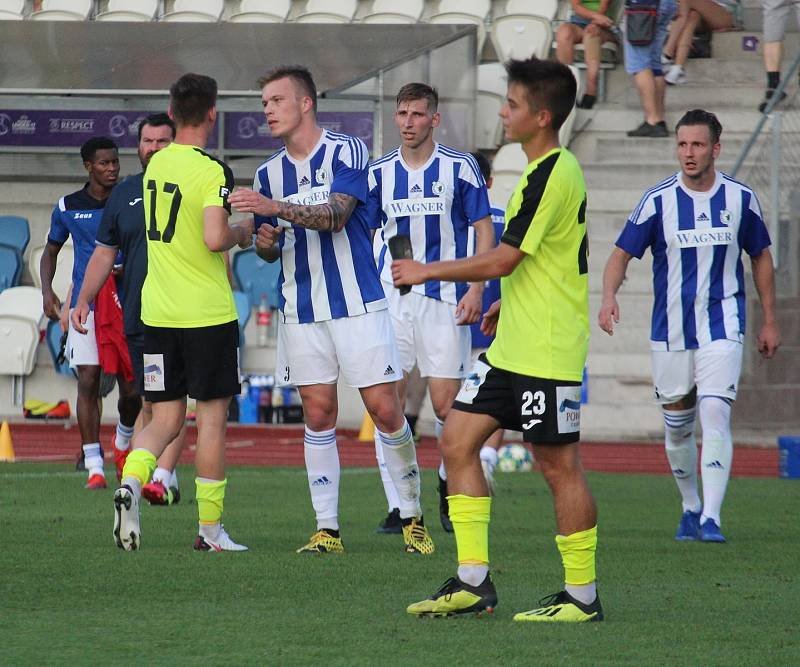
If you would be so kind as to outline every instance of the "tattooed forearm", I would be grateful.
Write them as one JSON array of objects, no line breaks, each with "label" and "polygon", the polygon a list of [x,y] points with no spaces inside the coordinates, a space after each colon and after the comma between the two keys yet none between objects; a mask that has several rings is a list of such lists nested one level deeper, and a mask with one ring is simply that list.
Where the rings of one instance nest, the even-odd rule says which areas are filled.
[{"label": "tattooed forearm", "polygon": [[337,232],[341,231],[355,208],[357,201],[355,197],[339,193],[331,193],[328,202],[324,204],[308,205],[300,205],[277,201],[278,209],[277,217],[284,219],[304,228],[319,231]]}]

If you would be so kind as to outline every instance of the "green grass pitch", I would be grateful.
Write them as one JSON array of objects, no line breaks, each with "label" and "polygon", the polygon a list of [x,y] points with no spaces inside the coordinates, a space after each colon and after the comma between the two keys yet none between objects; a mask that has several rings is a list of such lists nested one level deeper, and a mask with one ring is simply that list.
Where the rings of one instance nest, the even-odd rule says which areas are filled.
[{"label": "green grass pitch", "polygon": [[800,584],[798,517],[800,481],[733,479],[722,517],[728,544],[675,543],[672,538],[681,509],[670,477],[599,474],[589,475],[600,511],[598,564],[599,588],[607,619],[604,623],[559,627],[512,623],[512,613],[533,607],[538,599],[561,588],[562,571],[554,541],[554,523],[549,494],[539,474],[499,474],[491,528],[492,569],[501,602],[492,617],[418,620],[405,614],[405,605],[429,595],[455,568],[455,540],[441,531],[436,510],[435,472],[425,471],[424,500],[438,551],[430,558],[403,554],[400,536],[378,536],[372,531],[385,510],[376,470],[344,469],[340,507],[345,554],[325,557],[294,554],[314,529],[305,475],[299,468],[230,468],[225,520],[231,536],[252,549],[243,554],[204,554],[190,549],[196,528],[192,470],[180,468],[185,498],[173,508],[142,507],[142,550],[131,554],[117,550],[112,541],[112,491],[84,492],[82,475],[65,472],[65,465],[1,464],[0,469],[0,661],[7,665],[217,664],[444,665],[793,665],[800,663]]}]

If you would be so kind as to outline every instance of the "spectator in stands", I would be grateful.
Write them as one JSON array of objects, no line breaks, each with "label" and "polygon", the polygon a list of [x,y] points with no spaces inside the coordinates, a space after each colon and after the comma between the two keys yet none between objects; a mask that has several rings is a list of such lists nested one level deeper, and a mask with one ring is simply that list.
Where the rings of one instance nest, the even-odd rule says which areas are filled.
[{"label": "spectator in stands", "polygon": [[669,23],[676,14],[676,0],[660,0],[658,7],[657,20],[655,34],[652,41],[645,45],[631,45],[626,32],[624,43],[625,63],[626,71],[634,77],[634,82],[641,101],[645,116],[644,123],[626,134],[631,137],[642,137],[663,138],[669,136],[665,121],[665,108],[664,101],[666,85],[662,68],[661,57]]},{"label": "spectator in stands", "polygon": [[671,66],[664,76],[666,84],[673,85],[685,83],[686,79],[685,68],[695,31],[720,30],[729,30],[735,26],[738,0],[679,0],[678,16],[672,26],[662,54],[662,64]]},{"label": "spectator in stands", "polygon": [[[792,5],[794,7],[798,24],[800,24],[800,0],[762,0],[763,12],[763,51],[764,63],[767,76],[767,86],[764,99],[757,108],[763,113],[780,84],[780,68],[783,50],[783,41],[786,28],[786,24]],[[786,93],[782,92],[779,102],[786,98]]]},{"label": "spectator in stands", "polygon": [[582,43],[584,47],[584,61],[587,70],[586,79],[586,91],[576,106],[582,109],[591,109],[597,98],[599,73],[601,61],[601,45],[605,42],[616,41],[614,20],[608,15],[611,7],[611,0],[571,0],[573,13],[568,21],[559,26],[556,35],[556,57],[559,62],[572,65],[574,58],[574,45]]},{"label": "spectator in stands", "polygon": [[[88,261],[94,251],[96,233],[106,201],[117,182],[120,168],[116,143],[105,137],[92,137],[81,148],[81,157],[89,179],[83,188],[60,199],[53,211],[46,246],[40,262],[40,270],[44,312],[51,320],[61,319],[61,304],[52,287],[58,253],[69,237],[73,237],[74,255],[70,309],[75,307]],[[101,375],[93,309],[87,316],[86,334],[82,334],[70,325],[68,333],[67,350],[70,366],[76,369],[78,380],[77,415],[86,469],[89,475],[86,489],[103,489],[107,487],[103,466],[103,456],[99,440],[100,413],[98,401]],[[134,383],[118,375],[120,393],[118,402],[119,420],[113,446],[115,450],[126,445],[133,433],[133,426],[141,405]]]}]

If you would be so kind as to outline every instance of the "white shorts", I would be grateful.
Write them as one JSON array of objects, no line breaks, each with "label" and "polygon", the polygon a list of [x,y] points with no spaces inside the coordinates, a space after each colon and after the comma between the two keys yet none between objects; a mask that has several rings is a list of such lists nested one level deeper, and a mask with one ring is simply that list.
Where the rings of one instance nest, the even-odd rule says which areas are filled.
[{"label": "white shorts", "polygon": [[401,296],[398,289],[384,283],[384,290],[386,294],[403,370],[408,374],[416,364],[422,377],[463,379],[471,369],[471,334],[469,326],[459,326],[456,321],[455,305],[412,292]]},{"label": "white shorts", "polygon": [[98,349],[96,340],[94,318],[94,311],[90,311],[85,326],[87,333],[83,334],[74,329],[71,320],[73,309],[70,309],[70,317],[66,351],[70,367],[74,368],[81,365],[99,365]]},{"label": "white shorts", "polygon": [[691,392],[696,385],[698,397],[707,396],[716,396],[735,400],[742,364],[743,346],[740,342],[722,339],[713,341],[694,350],[665,351],[652,351],[652,367],[656,401],[662,405],[676,402]]},{"label": "white shorts", "polygon": [[357,389],[402,379],[402,369],[388,311],[384,309],[355,316],[304,324],[282,322],[278,328],[275,381],[277,386],[294,385],[333,384],[337,382],[340,371],[346,384]]}]

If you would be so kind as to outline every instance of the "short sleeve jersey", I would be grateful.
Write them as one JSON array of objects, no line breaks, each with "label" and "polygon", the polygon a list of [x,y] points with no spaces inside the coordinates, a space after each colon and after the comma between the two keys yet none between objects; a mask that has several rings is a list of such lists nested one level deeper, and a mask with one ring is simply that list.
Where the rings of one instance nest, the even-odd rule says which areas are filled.
[{"label": "short sleeve jersey", "polygon": [[751,189],[717,171],[714,184],[709,191],[697,192],[686,187],[679,172],[646,192],[626,223],[615,245],[634,257],[641,258],[649,247],[653,256],[653,289],[654,299],[651,322],[651,350],[676,350],[695,349],[714,340],[724,339],[742,341],[745,329],[745,279],[741,256],[743,250],[750,256],[758,255],[771,244],[757,198]]},{"label": "short sleeve jersey", "polygon": [[152,156],[145,172],[143,196],[147,239],[148,268],[142,295],[142,321],[148,326],[170,328],[196,328],[223,324],[238,319],[222,253],[210,251],[204,241],[204,208],[221,207],[230,210],[227,198],[233,187],[233,174],[226,164],[194,146],[173,143]]},{"label": "short sleeve jersey", "polygon": [[323,130],[317,144],[305,160],[294,160],[284,147],[266,160],[256,171],[253,189],[270,198],[301,205],[318,205],[327,203],[331,192],[353,196],[357,201],[356,207],[342,230],[335,233],[310,230],[274,217],[255,216],[256,227],[265,224],[285,226],[286,230],[280,237],[281,262],[279,307],[286,323],[309,323],[354,316],[387,308],[386,300],[372,255],[371,236],[366,213],[368,151],[362,140],[350,136]]},{"label": "short sleeve jersey", "polygon": [[[468,238],[471,224],[490,215],[490,206],[485,183],[475,159],[471,155],[454,150],[437,143],[431,156],[425,165],[413,170],[405,163],[399,147],[376,161],[369,167],[369,185],[368,208],[370,224],[381,232],[377,235],[382,243],[375,243],[377,265],[382,281],[392,285],[391,256],[388,249],[388,240],[397,235],[405,235],[410,237],[415,260],[423,263],[462,258],[470,254]],[[412,287],[413,292],[456,305],[469,286],[464,282],[429,281]]]},{"label": "short sleeve jersey", "polygon": [[52,213],[47,241],[60,246],[71,236],[73,240],[74,256],[72,279],[73,286],[70,307],[74,307],[77,301],[88,262],[94,250],[96,233],[103,214],[103,209],[107,200],[97,200],[87,193],[87,184],[84,188],[61,198]]},{"label": "short sleeve jersey", "polygon": [[97,233],[96,244],[100,246],[118,248],[122,251],[124,269],[122,275],[122,300],[125,334],[129,336],[143,335],[144,331],[141,319],[141,294],[147,271],[147,252],[143,198],[143,172],[127,178],[115,187],[107,201]]},{"label": "short sleeve jersey", "polygon": [[[482,299],[482,308],[481,313],[486,313],[490,306],[496,301],[501,298],[500,278],[486,281]],[[472,344],[472,349],[484,349],[489,347],[495,336],[487,336],[480,331],[481,320],[478,321],[470,325]],[[495,245],[500,244],[505,227],[505,214],[502,208],[492,205],[491,208],[491,217],[493,225],[495,237]],[[474,253],[474,239],[469,243]]]},{"label": "short sleeve jersey", "polygon": [[556,148],[530,163],[523,173],[509,201],[506,212],[506,226],[501,241],[520,249],[525,256],[510,275],[501,279],[502,304],[496,337],[486,354],[492,365],[515,373],[542,378],[581,382],[589,341],[587,234],[585,221],[586,193],[582,171],[574,155],[564,148]]}]

